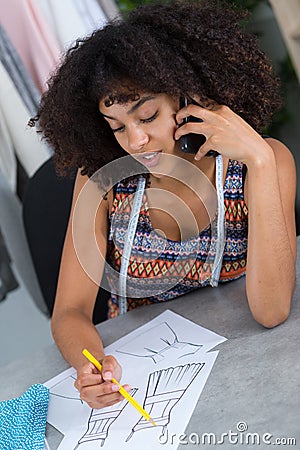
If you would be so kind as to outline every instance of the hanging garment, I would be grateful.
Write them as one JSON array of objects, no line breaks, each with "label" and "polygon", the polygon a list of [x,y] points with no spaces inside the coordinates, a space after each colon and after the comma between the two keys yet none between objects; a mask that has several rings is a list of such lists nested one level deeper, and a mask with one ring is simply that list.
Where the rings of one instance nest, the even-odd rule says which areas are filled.
[{"label": "hanging garment", "polygon": [[0,226],[3,239],[12,261],[14,270],[22,284],[25,288],[29,295],[36,305],[43,313],[47,315],[48,311],[40,289],[28,246],[22,218],[22,206],[20,201],[16,194],[14,194],[0,170]]},{"label": "hanging garment", "polygon": [[7,71],[13,82],[26,107],[32,116],[36,114],[37,109],[40,99],[40,95],[33,81],[27,71],[22,61],[4,29],[0,23],[0,60]]},{"label": "hanging garment", "polygon": [[51,155],[51,150],[40,138],[34,129],[27,126],[30,114],[9,75],[0,61],[0,132],[1,130],[0,139],[1,144],[0,153],[0,168],[7,179],[11,187],[15,190],[15,154],[27,174],[30,178],[35,172]]},{"label": "hanging garment", "polygon": [[7,181],[11,189],[14,191],[16,190],[17,176],[17,164],[14,147],[7,127],[5,118],[0,107],[0,169],[3,175]]},{"label": "hanging garment", "polygon": [[80,16],[86,27],[89,33],[93,32],[96,29],[103,27],[107,20],[107,17],[102,8],[96,0],[73,0],[72,3]]},{"label": "hanging garment", "polygon": [[119,16],[120,15],[119,10],[115,1],[113,0],[98,0],[98,2],[109,19],[113,19]]},{"label": "hanging garment", "polygon": [[62,51],[66,50],[79,38],[89,35],[96,29],[103,27],[107,20],[107,18],[101,7],[96,0],[40,0],[39,4],[48,24],[52,31]]},{"label": "hanging garment", "polygon": [[19,285],[14,274],[13,269],[11,266],[11,258],[7,250],[1,231],[1,226],[0,228],[0,302],[5,299],[7,294],[11,291],[17,288]]},{"label": "hanging garment", "polygon": [[51,72],[55,70],[60,58],[60,50],[54,36],[49,27],[39,6],[38,0],[9,0],[0,0],[1,19],[1,23],[21,58],[25,66],[40,92],[43,92],[46,88],[46,82]]}]

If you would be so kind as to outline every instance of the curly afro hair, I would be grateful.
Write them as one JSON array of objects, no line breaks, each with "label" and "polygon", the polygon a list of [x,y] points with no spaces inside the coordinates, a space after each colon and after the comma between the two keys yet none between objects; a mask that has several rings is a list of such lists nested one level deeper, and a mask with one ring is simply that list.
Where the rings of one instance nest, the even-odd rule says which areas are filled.
[{"label": "curly afro hair", "polygon": [[187,1],[174,0],[166,3],[156,2],[138,7],[124,19],[109,22],[104,28],[96,31],[90,36],[80,40],[67,52],[61,65],[48,82],[48,90],[43,94],[37,116],[31,120],[31,125],[38,123],[38,127],[55,151],[55,160],[58,173],[63,174],[70,168],[80,168],[82,174],[90,176],[101,167],[109,162],[127,154],[117,142],[110,128],[99,111],[99,101],[104,98],[108,102],[124,102],[138,99],[141,92],[164,93],[179,97],[197,94],[205,101],[209,99],[228,106],[259,132],[270,122],[272,115],[282,106],[278,81],[266,56],[258,46],[256,37],[245,32],[242,26],[248,12],[238,10],[222,2],[209,0]]}]

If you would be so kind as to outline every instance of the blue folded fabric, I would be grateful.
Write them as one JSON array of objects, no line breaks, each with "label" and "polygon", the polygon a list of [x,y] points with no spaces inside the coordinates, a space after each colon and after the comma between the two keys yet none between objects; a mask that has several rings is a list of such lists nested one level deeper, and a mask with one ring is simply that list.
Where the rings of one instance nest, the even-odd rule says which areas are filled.
[{"label": "blue folded fabric", "polygon": [[0,402],[0,450],[39,450],[44,448],[44,443],[49,397],[49,391],[43,384],[34,384],[26,392],[19,397],[12,399]]}]

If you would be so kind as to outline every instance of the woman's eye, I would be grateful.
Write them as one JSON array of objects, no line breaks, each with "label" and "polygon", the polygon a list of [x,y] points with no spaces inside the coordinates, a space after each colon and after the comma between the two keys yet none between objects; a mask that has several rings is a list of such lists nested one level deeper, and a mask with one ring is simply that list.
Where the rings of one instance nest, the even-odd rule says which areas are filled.
[{"label": "woman's eye", "polygon": [[147,123],[151,122],[157,117],[158,113],[158,112],[159,111],[155,112],[155,114],[150,117],[146,119],[141,119],[142,124],[143,123]]},{"label": "woman's eye", "polygon": [[[158,115],[158,111],[157,111],[150,117],[145,119],[141,119],[139,120],[143,123],[149,123],[156,119],[156,118]],[[112,131],[113,133],[122,132],[125,130],[125,126],[123,126],[113,129],[112,127]]]},{"label": "woman's eye", "polygon": [[112,129],[112,131],[113,133],[120,132],[124,131],[125,127],[123,126],[120,127],[115,129]]}]

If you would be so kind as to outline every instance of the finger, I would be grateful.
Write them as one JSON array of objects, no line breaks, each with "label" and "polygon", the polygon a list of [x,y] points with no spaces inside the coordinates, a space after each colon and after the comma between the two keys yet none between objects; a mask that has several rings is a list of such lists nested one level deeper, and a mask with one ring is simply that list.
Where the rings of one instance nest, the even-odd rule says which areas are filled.
[{"label": "finger", "polygon": [[130,392],[131,388],[130,385],[126,384],[124,384],[123,387],[127,392]]},{"label": "finger", "polygon": [[177,124],[181,124],[186,117],[192,116],[197,117],[203,120],[202,113],[202,112],[206,110],[199,105],[189,104],[188,105],[179,110],[176,115],[176,120]]},{"label": "finger", "polygon": [[194,158],[197,162],[198,161],[207,154],[210,150],[214,150],[209,140],[207,140],[199,149],[197,153],[195,154]]},{"label": "finger", "polygon": [[176,129],[174,136],[175,140],[179,140],[181,136],[192,133],[195,134],[201,134],[205,135],[206,138],[208,138],[209,134],[208,124],[203,122],[189,122],[185,124]]},{"label": "finger", "polygon": [[[92,398],[101,397],[107,395],[118,393],[120,388],[116,383],[106,382],[105,382],[100,385],[94,386],[89,386],[82,389],[82,393],[86,398],[90,397]],[[127,392],[129,392],[131,388],[128,384],[126,384],[122,386]]]},{"label": "finger", "polygon": [[119,381],[121,377],[121,372],[120,367],[116,359],[111,355],[105,357],[102,361],[102,376],[105,381],[109,381],[113,378],[115,378]]},{"label": "finger", "polygon": [[100,384],[103,383],[103,379],[101,374],[97,373],[98,374],[89,374],[83,373],[78,376],[74,384],[75,387],[79,390],[80,390],[84,387],[89,386],[95,386]]},{"label": "finger", "polygon": [[176,115],[176,123],[181,124],[184,119],[190,116],[193,116],[203,120],[203,121],[210,122],[217,120],[219,115],[225,115],[229,109],[226,106],[217,104],[217,103],[212,104],[208,107],[204,107],[201,105],[196,105],[191,103],[185,107],[179,110]]},{"label": "finger", "polygon": [[103,382],[103,383],[95,385],[90,385],[82,386],[80,391],[81,397],[85,401],[89,400],[94,399],[97,397],[118,392],[119,388],[116,384],[109,382]]},{"label": "finger", "polygon": [[115,394],[110,394],[94,398],[89,400],[90,399],[81,399],[84,401],[90,406],[96,409],[104,408],[105,407],[110,406],[123,400],[124,400],[124,397],[119,393],[113,393]]},{"label": "finger", "polygon": [[[105,382],[100,385],[96,386],[91,386],[83,388],[80,392],[80,398],[86,402],[97,402],[98,405],[103,405],[104,403],[111,402],[115,403],[117,401],[124,398],[119,391],[119,386],[114,383]],[[124,389],[128,392],[131,388],[127,385],[123,385]]]},{"label": "finger", "polygon": [[90,402],[86,402],[91,408],[95,409],[99,409],[111,406],[124,400],[124,397],[119,394],[112,397],[111,395],[109,396],[104,397],[104,396],[100,398]]},{"label": "finger", "polygon": [[98,373],[98,371],[95,367],[91,362],[89,362],[85,364],[77,371],[77,374],[86,373]]},{"label": "finger", "polygon": [[[114,404],[123,400],[124,400],[124,396],[117,391],[116,392],[116,393],[111,394],[107,394],[100,397],[97,397],[98,402],[102,404],[103,403],[105,403],[105,406],[110,406]],[[126,384],[122,386],[127,392],[130,392],[131,388],[130,385]],[[114,389],[119,389],[119,388],[115,383],[114,385]]]}]

